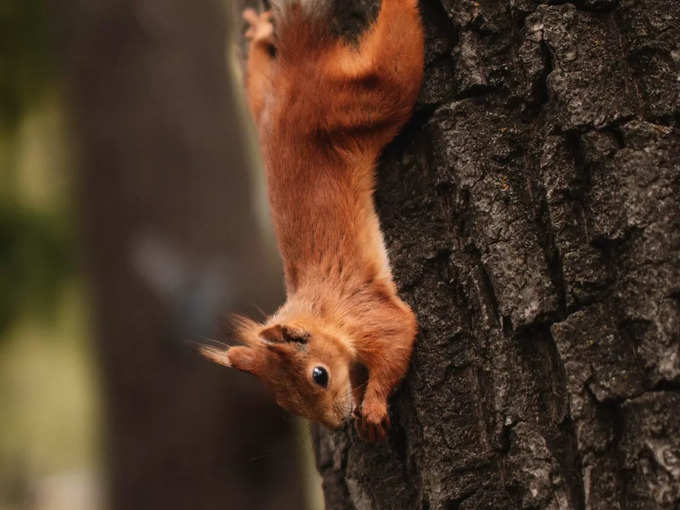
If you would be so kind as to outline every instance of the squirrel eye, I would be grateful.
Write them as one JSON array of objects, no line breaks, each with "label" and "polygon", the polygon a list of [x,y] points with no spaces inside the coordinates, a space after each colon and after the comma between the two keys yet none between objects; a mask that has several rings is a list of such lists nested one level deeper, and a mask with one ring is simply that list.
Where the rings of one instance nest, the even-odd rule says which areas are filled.
[{"label": "squirrel eye", "polygon": [[326,388],[328,384],[328,373],[326,369],[322,367],[318,366],[313,369],[312,373],[312,377],[315,383],[324,388]]}]

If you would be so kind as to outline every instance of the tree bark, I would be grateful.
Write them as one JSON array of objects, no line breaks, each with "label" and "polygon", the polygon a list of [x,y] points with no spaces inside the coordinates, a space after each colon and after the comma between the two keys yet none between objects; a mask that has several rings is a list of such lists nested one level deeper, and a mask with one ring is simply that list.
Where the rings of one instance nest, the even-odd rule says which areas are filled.
[{"label": "tree bark", "polygon": [[[316,453],[328,510],[533,508],[538,509],[680,509],[680,117],[680,3],[674,0],[583,0],[542,4],[529,0],[423,0],[421,5],[427,33],[426,77],[413,120],[382,156],[376,199],[394,271],[402,294],[418,315],[420,328],[409,374],[391,401],[392,428],[388,441],[378,445],[360,442],[351,428],[335,433],[314,427]],[[375,2],[357,2],[356,10],[345,9],[353,21],[375,12]]]}]

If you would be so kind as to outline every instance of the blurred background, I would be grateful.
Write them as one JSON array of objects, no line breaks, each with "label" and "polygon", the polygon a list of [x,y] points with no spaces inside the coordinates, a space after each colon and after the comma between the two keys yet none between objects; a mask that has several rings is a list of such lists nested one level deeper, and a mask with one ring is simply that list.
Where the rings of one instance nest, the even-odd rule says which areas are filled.
[{"label": "blurred background", "polygon": [[260,319],[283,300],[279,263],[269,225],[257,153],[241,96],[237,43],[229,42],[241,30],[238,6],[223,1],[143,0],[0,0],[0,457],[0,510],[47,510],[273,508],[321,508],[319,480],[314,469],[306,425],[281,412],[253,378],[208,364],[196,356],[191,342],[209,339],[229,340],[224,323],[229,311]]}]

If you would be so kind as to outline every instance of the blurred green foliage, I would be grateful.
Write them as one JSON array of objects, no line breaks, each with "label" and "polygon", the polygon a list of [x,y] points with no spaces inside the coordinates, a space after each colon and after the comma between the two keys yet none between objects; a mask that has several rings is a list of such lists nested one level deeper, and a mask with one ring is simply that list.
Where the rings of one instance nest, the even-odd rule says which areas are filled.
[{"label": "blurred green foliage", "polygon": [[31,102],[35,100],[49,85],[55,74],[55,58],[54,45],[51,37],[54,33],[54,23],[50,24],[50,17],[45,0],[0,0],[0,128],[6,129],[14,127]]},{"label": "blurred green foliage", "polygon": [[41,316],[49,316],[54,309],[53,304],[57,301],[58,293],[66,279],[75,273],[75,266],[72,253],[73,239],[67,221],[58,215],[34,211],[16,204],[0,202],[0,274],[0,334],[10,326],[17,317],[27,308],[37,311]]},{"label": "blurred green foliage", "polygon": [[[80,508],[73,502],[59,508],[52,490],[46,497],[50,506],[35,499],[49,487],[61,488],[48,479],[51,474],[79,470],[89,476],[96,463],[96,380],[90,357],[82,289],[77,274],[74,217],[70,199],[70,151],[68,130],[60,94],[62,78],[58,72],[59,43],[55,16],[51,16],[46,0],[0,0],[0,510]],[[52,1],[53,10],[66,7]]]},{"label": "blurred green foliage", "polygon": [[[48,92],[53,97],[56,79],[56,55],[53,37],[55,28],[45,0],[0,0],[0,290],[0,337],[25,310],[37,311],[39,316],[48,316],[54,309],[59,290],[66,279],[74,273],[73,251],[73,238],[63,200],[58,207],[54,203],[36,204],[26,200],[19,176],[25,171],[18,147],[22,139],[21,128],[30,111],[39,108]],[[48,173],[60,163],[54,162],[44,173]],[[32,147],[31,151],[38,153],[41,149]]]}]

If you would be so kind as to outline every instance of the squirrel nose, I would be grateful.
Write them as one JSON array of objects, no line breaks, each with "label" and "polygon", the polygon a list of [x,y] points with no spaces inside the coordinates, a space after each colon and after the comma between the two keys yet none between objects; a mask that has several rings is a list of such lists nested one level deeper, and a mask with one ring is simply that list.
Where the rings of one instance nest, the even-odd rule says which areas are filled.
[{"label": "squirrel nose", "polygon": [[352,417],[356,419],[360,417],[360,412],[358,406],[354,405],[351,413]]}]

